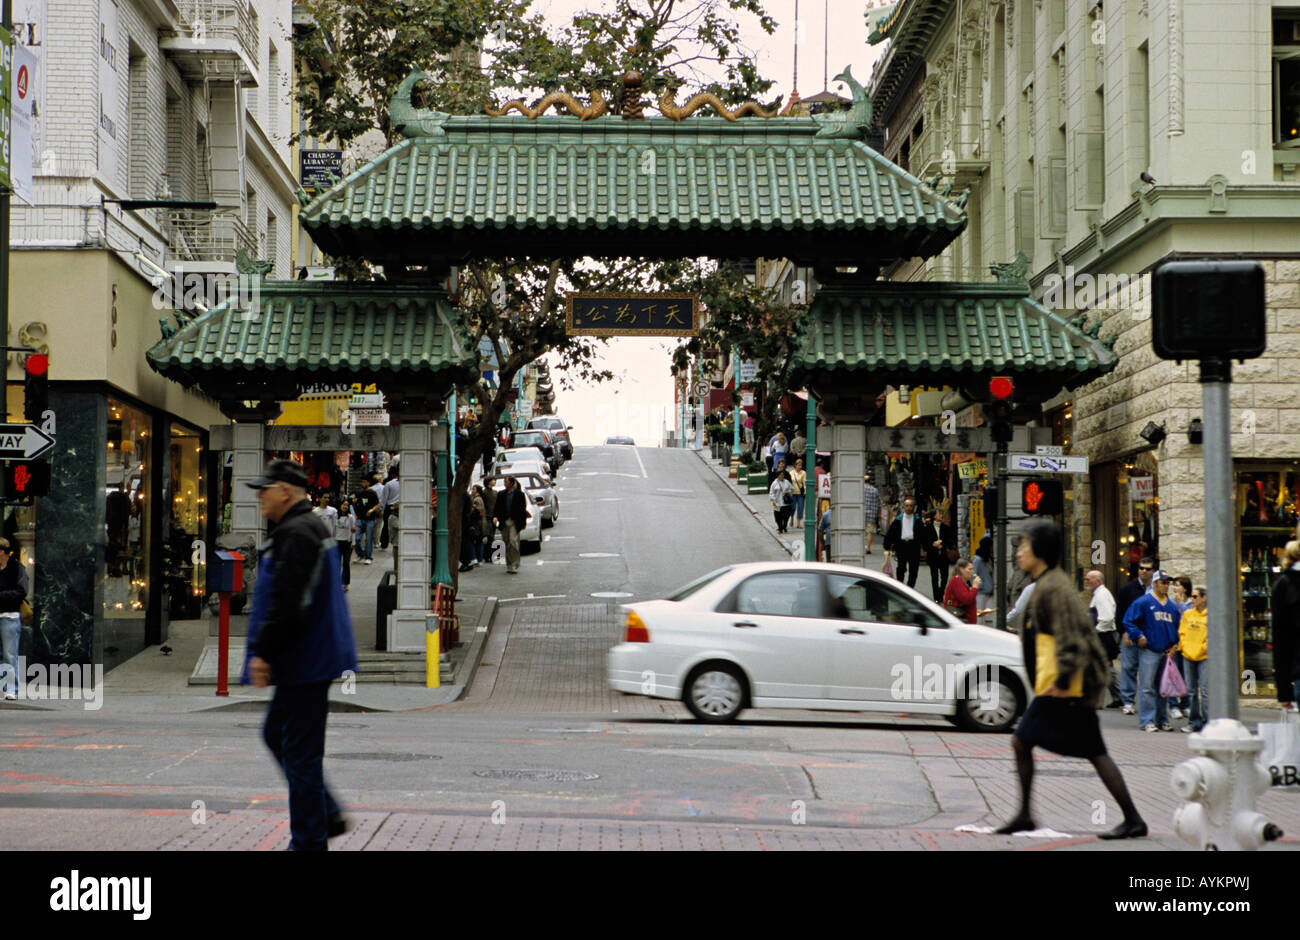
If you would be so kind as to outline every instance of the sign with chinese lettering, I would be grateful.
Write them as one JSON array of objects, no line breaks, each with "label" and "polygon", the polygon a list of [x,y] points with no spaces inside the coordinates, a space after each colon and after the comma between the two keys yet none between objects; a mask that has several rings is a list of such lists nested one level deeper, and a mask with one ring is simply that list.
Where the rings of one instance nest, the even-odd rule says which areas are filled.
[{"label": "sign with chinese lettering", "polygon": [[331,188],[331,177],[342,177],[342,151],[325,149],[305,149],[300,152],[300,184],[305,191],[314,193]]},{"label": "sign with chinese lettering", "polygon": [[[938,426],[922,427],[868,428],[867,449],[874,452],[901,453],[993,453],[995,448],[990,429],[986,427],[974,428],[956,427],[950,431]],[[1028,447],[1030,430],[1026,427],[1016,427],[1012,446]]]},{"label": "sign with chinese lettering", "polygon": [[566,312],[566,333],[571,335],[614,336],[696,336],[699,328],[699,299],[695,294],[667,293],[629,294],[625,293],[582,293],[568,296]]}]

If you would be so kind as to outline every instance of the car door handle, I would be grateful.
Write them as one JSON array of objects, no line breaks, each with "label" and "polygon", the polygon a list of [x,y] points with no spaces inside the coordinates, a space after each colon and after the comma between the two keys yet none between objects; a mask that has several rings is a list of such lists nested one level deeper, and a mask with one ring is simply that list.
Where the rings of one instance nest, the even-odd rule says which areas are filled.
[{"label": "car door handle", "polygon": [[860,629],[850,628],[844,628],[839,630],[839,634],[850,635],[858,635],[862,636],[866,635],[866,631]]},{"label": "car door handle", "polygon": [[758,628],[759,624],[752,622],[735,622],[732,627],[741,628]]}]

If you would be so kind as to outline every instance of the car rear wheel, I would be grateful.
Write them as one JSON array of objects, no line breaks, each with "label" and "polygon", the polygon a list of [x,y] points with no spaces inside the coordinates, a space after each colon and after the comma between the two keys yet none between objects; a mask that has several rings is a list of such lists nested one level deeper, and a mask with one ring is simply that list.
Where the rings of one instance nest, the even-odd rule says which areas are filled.
[{"label": "car rear wheel", "polygon": [[746,699],[744,681],[736,667],[718,663],[702,665],[690,675],[685,685],[684,703],[696,718],[703,722],[718,723],[732,721],[744,707]]},{"label": "car rear wheel", "polygon": [[979,679],[971,679],[965,697],[958,701],[955,723],[965,730],[976,732],[1005,733],[1012,728],[1024,708],[1024,697],[1019,685],[1003,669],[996,669],[990,674],[982,673]]}]

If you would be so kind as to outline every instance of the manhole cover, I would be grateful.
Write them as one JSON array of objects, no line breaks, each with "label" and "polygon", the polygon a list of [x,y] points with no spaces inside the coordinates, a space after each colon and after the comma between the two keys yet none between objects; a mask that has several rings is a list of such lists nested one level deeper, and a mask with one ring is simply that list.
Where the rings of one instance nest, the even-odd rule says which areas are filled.
[{"label": "manhole cover", "polygon": [[361,760],[401,762],[442,759],[440,755],[375,752],[352,752],[350,753],[331,753],[326,755],[326,759]]},{"label": "manhole cover", "polygon": [[482,770],[474,771],[475,776],[497,779],[540,780],[554,782],[565,782],[586,781],[598,779],[599,775],[595,773],[555,770],[504,769],[506,770]]},{"label": "manhole cover", "polygon": [[1035,768],[1035,773],[1045,775],[1071,777],[1086,778],[1091,778],[1096,776],[1096,772],[1092,770],[1040,769],[1042,768]]},{"label": "manhole cover", "polygon": [[[363,729],[369,726],[363,723],[349,722],[337,722],[332,720],[328,722],[327,730],[331,732],[337,729]],[[243,728],[256,729],[260,730],[263,726],[263,722],[238,722],[234,727]]]}]

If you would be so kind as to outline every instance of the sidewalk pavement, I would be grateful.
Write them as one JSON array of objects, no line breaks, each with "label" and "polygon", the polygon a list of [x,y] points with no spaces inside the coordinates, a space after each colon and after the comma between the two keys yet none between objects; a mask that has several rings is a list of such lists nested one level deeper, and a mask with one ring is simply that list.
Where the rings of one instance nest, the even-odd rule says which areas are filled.
[{"label": "sidewalk pavement", "polygon": [[[373,566],[353,563],[348,597],[360,666],[354,682],[339,681],[330,689],[331,712],[412,710],[447,704],[461,698],[472,681],[497,609],[497,597],[460,592],[455,607],[460,620],[460,643],[442,655],[439,688],[425,688],[425,654],[376,651],[377,588],[385,571],[392,570],[392,552],[377,550]],[[244,636],[231,636],[228,659],[228,697],[217,698],[218,638],[208,634],[215,617],[171,622],[165,644],[149,647],[105,674],[102,700],[105,711],[263,711],[273,691],[239,685],[245,651]],[[83,709],[85,703],[76,699],[5,702],[0,707],[14,709]]]},{"label": "sidewalk pavement", "polygon": [[802,560],[804,533],[802,526],[796,527],[793,517],[785,534],[778,533],[770,498],[765,494],[750,494],[729,476],[729,465],[723,465],[713,458],[710,449],[706,448],[696,452],[705,465],[720,479],[752,514],[768,533],[788,552]]}]

